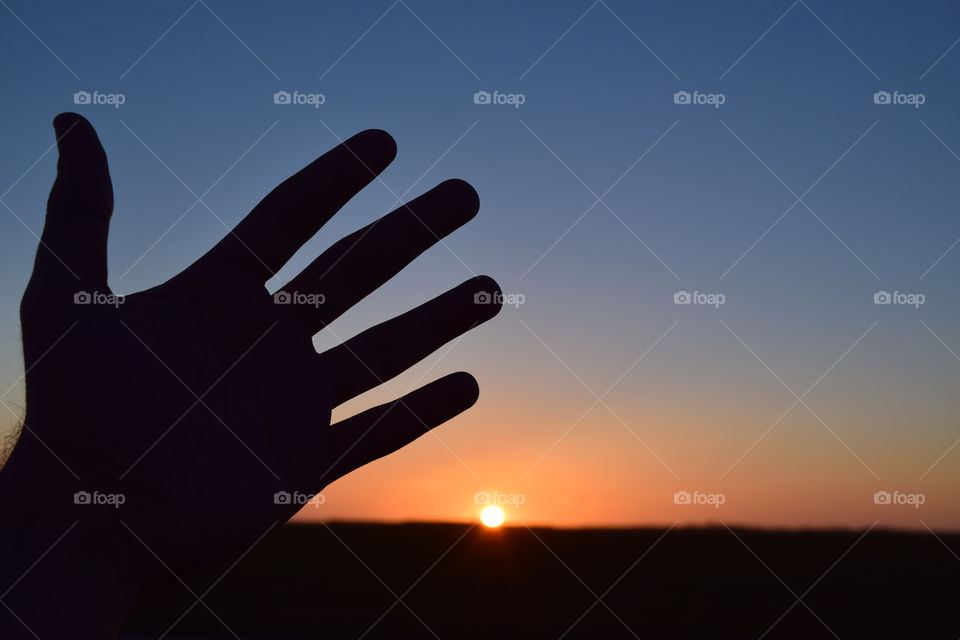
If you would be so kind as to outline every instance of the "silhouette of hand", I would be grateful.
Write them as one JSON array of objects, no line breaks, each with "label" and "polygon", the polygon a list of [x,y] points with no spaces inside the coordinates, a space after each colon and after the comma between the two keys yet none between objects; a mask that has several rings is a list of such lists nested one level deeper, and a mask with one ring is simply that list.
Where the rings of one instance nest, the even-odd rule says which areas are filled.
[{"label": "silhouette of hand", "polygon": [[[401,398],[331,425],[331,409],[407,369],[448,341],[496,315],[498,286],[488,277],[476,277],[422,305],[318,355],[310,338],[440,239],[474,217],[480,204],[468,183],[452,179],[334,244],[273,297],[264,284],[354,194],[376,177],[395,158],[395,143],[385,131],[365,130],[330,151],[275,188],[227,236],[191,266],[166,283],[122,299],[113,297],[107,283],[106,247],[113,197],[106,157],[92,126],[78,114],[61,114],[55,121],[60,157],[35,267],[21,305],[28,408],[22,436],[0,478],[0,500],[17,501],[16,513],[43,524],[24,523],[9,548],[41,552],[67,530],[45,563],[64,571],[93,575],[66,580],[74,600],[88,592],[97,627],[116,630],[108,600],[128,608],[133,591],[228,563],[303,506],[286,495],[310,495],[353,469],[394,451],[474,404],[479,390],[469,373],[450,374]],[[31,571],[2,600],[25,607],[17,633],[54,624],[31,612],[31,589],[44,589],[45,568]],[[21,569],[2,576],[1,594],[34,559],[24,555]],[[86,635],[71,627],[73,638]]]}]

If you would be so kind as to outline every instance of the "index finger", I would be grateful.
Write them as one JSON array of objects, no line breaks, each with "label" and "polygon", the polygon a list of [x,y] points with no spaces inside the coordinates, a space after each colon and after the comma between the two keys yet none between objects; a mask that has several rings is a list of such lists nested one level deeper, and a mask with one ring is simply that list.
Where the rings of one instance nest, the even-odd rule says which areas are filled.
[{"label": "index finger", "polygon": [[265,282],[347,202],[386,168],[396,155],[396,145],[392,137],[383,130],[370,129],[357,134],[326,153],[276,187],[226,236],[196,263],[197,267],[213,264],[230,267]]}]

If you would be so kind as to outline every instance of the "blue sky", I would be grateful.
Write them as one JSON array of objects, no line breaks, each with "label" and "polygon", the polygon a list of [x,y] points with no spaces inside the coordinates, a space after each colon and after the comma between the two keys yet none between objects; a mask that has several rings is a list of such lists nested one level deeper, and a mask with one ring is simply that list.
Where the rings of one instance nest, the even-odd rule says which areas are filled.
[{"label": "blue sky", "polygon": [[[486,2],[255,3],[104,3],[96,8],[6,0],[1,10],[0,199],[0,386],[14,409],[22,399],[17,302],[26,282],[55,166],[51,120],[58,111],[79,110],[95,124],[107,149],[117,196],[110,247],[111,286],[123,294],[165,281],[200,255],[277,183],[352,132],[371,127],[387,129],[399,142],[397,161],[311,241],[272,284],[278,287],[329,243],[448,177],[465,177],[481,193],[481,215],[336,324],[340,338],[404,310],[475,273],[488,273],[526,302],[397,381],[396,389],[460,368],[476,372],[484,392],[474,416],[444,432],[444,447],[417,444],[409,465],[434,460],[441,477],[454,450],[472,471],[443,484],[434,500],[413,499],[404,461],[381,463],[359,473],[370,484],[397,475],[405,514],[442,519],[469,485],[528,490],[530,519],[558,523],[618,523],[702,519],[661,504],[678,487],[730,483],[735,520],[779,524],[860,524],[877,517],[916,527],[917,513],[876,513],[861,497],[888,485],[937,495],[925,517],[944,526],[960,526],[948,506],[960,500],[956,389],[960,372],[960,314],[956,293],[960,249],[949,250],[960,235],[960,89],[960,11],[953,3],[787,2]],[[330,500],[332,514],[346,517],[395,517],[347,479],[342,509]],[[568,482],[590,515],[536,484],[536,474]],[[775,516],[750,487],[771,486],[798,508]],[[923,306],[874,305],[876,291],[923,293]],[[677,291],[724,294],[722,307],[673,304]],[[123,94],[123,105],[74,105],[76,91]],[[273,103],[277,91],[324,94],[321,106]],[[474,104],[477,91],[523,94],[523,105]],[[679,91],[722,96],[723,105],[674,103]],[[923,105],[874,103],[876,92],[922,97]],[[785,408],[830,370],[790,416],[763,436]],[[623,499],[636,486],[652,487],[650,499],[634,505]],[[601,392],[617,382],[603,402],[567,431]],[[721,476],[745,452],[743,473]],[[352,409],[390,395],[382,390],[360,400]]]}]

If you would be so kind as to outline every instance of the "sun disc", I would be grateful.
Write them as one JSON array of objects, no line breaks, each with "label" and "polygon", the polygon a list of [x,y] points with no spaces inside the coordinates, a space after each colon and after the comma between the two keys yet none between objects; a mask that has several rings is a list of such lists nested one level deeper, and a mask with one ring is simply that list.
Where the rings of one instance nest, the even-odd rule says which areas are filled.
[{"label": "sun disc", "polygon": [[481,513],[481,520],[484,525],[491,528],[499,527],[504,521],[504,511],[498,506],[491,505],[484,508]]}]

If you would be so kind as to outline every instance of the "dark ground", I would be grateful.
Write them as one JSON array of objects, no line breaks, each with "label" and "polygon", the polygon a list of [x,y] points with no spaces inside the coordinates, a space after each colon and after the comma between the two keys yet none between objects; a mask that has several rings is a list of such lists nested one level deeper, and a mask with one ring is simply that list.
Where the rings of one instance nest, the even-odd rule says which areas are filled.
[{"label": "dark ground", "polygon": [[[872,530],[857,542],[863,531],[784,532],[718,528],[675,529],[664,535],[661,529],[579,530],[508,528],[493,530],[458,524],[411,524],[395,525],[338,523],[327,526],[285,526],[263,541],[202,598],[213,614],[200,603],[175,624],[196,599],[178,582],[135,610],[128,621],[125,638],[203,638],[406,638],[806,638],[960,638],[960,548],[960,535],[932,535]],[[219,576],[212,575],[192,588],[200,596]]]}]

